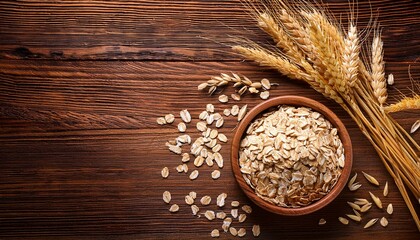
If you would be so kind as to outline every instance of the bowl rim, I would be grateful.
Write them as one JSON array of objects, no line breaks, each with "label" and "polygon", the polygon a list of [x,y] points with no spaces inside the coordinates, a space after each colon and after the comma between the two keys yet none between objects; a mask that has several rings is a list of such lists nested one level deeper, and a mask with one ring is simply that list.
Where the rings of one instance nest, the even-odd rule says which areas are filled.
[{"label": "bowl rim", "polygon": [[[306,97],[291,95],[286,95],[273,98],[265,101],[259,104],[250,110],[238,125],[233,137],[231,147],[231,166],[236,180],[243,192],[258,206],[268,211],[281,215],[295,216],[304,215],[314,212],[326,206],[338,196],[344,188],[350,176],[352,165],[353,156],[351,140],[348,131],[342,122],[334,112],[321,103],[312,99]],[[279,105],[285,105],[309,107],[325,116],[338,131],[338,134],[342,142],[345,153],[345,166],[344,166],[340,177],[335,186],[330,191],[330,192],[319,200],[307,206],[296,208],[287,208],[275,205],[264,200],[256,195],[254,191],[245,181],[240,171],[239,160],[239,148],[241,139],[250,123],[260,114],[272,107],[278,106]]]}]

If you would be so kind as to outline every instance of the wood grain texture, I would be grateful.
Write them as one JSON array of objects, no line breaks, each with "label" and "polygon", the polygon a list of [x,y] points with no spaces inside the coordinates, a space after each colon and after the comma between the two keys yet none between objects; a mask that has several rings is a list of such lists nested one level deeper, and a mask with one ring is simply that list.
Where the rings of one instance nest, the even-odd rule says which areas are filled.
[{"label": "wood grain texture", "polygon": [[[23,1],[0,1],[0,57],[18,59],[125,59],[152,60],[178,60],[191,61],[226,60],[239,59],[230,53],[228,47],[223,47],[217,42],[225,40],[227,35],[246,35],[253,39],[265,42],[269,39],[258,29],[245,11],[239,0],[226,1],[222,0],[206,1],[159,1],[149,0],[127,1],[92,1],[88,0],[68,1],[53,1],[25,0]],[[370,0],[361,0],[357,2],[359,25],[364,27],[371,17],[378,18],[384,28],[383,35],[385,42],[387,60],[414,61],[417,57],[416,48],[420,43],[417,32],[420,32],[420,5],[419,1]],[[332,13],[339,19],[348,19],[346,11],[349,7],[348,1],[337,0],[333,1],[325,1]]]},{"label": "wood grain texture", "polygon": [[[235,182],[229,163],[229,146],[237,120],[228,117],[221,131],[230,139],[221,151],[226,163],[219,181],[212,180],[210,174],[213,168],[201,167],[199,179],[191,182],[185,174],[176,173],[175,168],[180,162],[180,157],[169,152],[164,145],[166,141],[179,135],[175,125],[158,126],[155,118],[173,112],[179,122],[178,111],[187,108],[196,119],[207,103],[214,103],[218,111],[226,107],[216,99],[196,90],[197,84],[221,72],[237,72],[256,80],[265,77],[280,84],[270,91],[272,96],[295,94],[315,99],[332,109],[342,120],[349,131],[354,147],[353,171],[365,171],[373,175],[382,183],[390,181],[390,195],[382,201],[394,204],[394,212],[386,229],[377,225],[365,231],[361,224],[341,225],[336,218],[350,212],[345,202],[355,197],[368,197],[368,190],[380,194],[379,190],[361,177],[362,189],[354,193],[345,190],[331,205],[313,214],[296,218],[271,214],[253,205],[254,211],[243,225],[249,238],[251,224],[260,224],[262,231],[260,239],[370,239],[416,239],[419,235],[399,192],[372,147],[346,113],[337,105],[325,99],[302,83],[290,81],[271,70],[259,67],[227,53],[224,46],[195,37],[202,36],[224,37],[230,31],[229,27],[251,29],[242,33],[266,41],[265,36],[251,35],[255,29],[236,1],[0,1],[0,239],[209,239],[212,228],[220,228],[222,222],[193,217],[183,198],[189,191],[196,190],[199,196],[207,194],[214,199],[222,192],[228,193],[228,201],[238,200],[242,203],[250,203]],[[390,89],[390,102],[398,100],[399,90],[407,94],[411,83],[407,67],[411,63],[411,78],[417,82],[420,77],[420,64],[413,61],[419,57],[419,5],[413,1],[372,1],[373,9],[380,8],[380,17],[384,30],[387,71],[394,74],[396,81],[395,88]],[[161,198],[164,190],[173,192],[173,202],[180,205],[181,211],[171,215]],[[418,113],[408,111],[393,115],[407,130],[418,117]],[[328,1],[334,12],[339,13],[347,6],[347,1]],[[239,104],[248,104],[252,107],[263,101],[257,97],[248,95]],[[360,1],[361,25],[367,22],[367,1]],[[171,172],[170,177],[163,181],[159,171],[167,165]],[[374,209],[367,214],[367,218],[383,216],[384,212]],[[195,119],[187,131],[194,138],[199,135],[194,130]],[[320,217],[327,219],[326,226],[317,226]],[[420,141],[420,131],[413,138]],[[222,235],[223,239],[231,239],[230,235]]]}]

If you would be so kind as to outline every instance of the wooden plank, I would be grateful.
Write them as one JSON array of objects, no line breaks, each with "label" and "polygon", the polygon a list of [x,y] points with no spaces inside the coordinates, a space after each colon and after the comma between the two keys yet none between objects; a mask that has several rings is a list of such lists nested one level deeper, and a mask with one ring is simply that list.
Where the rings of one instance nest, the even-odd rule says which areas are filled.
[{"label": "wooden plank", "polygon": [[[133,1],[89,1],[85,0],[71,1],[42,1],[26,0],[24,1],[0,1],[0,58],[25,59],[115,59],[203,61],[214,60],[225,61],[239,58],[230,53],[229,48],[217,42],[226,42],[228,35],[245,36],[264,43],[270,40],[255,26],[239,0],[195,1],[153,1],[149,0]],[[415,61],[418,57],[418,48],[420,41],[417,34],[420,30],[420,3],[414,0],[408,1],[378,0],[358,1],[358,24],[362,27],[366,25],[371,17],[378,19],[384,28],[383,33],[387,61]],[[347,0],[330,0],[324,1],[338,18],[347,19],[347,11],[349,4]]]},{"label": "wooden plank", "polygon": [[[337,222],[337,217],[351,212],[345,202],[356,197],[368,198],[368,190],[380,194],[381,190],[367,183],[362,177],[357,178],[364,185],[358,192],[350,192],[346,189],[332,204],[317,213],[297,218],[283,217],[267,213],[253,205],[254,211],[241,226],[246,227],[249,236],[252,224],[260,223],[262,230],[261,239],[305,239],[312,237],[330,239],[378,238],[383,239],[413,239],[419,234],[394,183],[368,142],[344,111],[303,84],[288,81],[274,72],[246,62],[206,62],[196,63],[192,62],[72,61],[20,61],[0,60],[0,230],[0,238],[57,239],[188,239],[206,238],[213,228],[220,228],[221,221],[208,222],[204,217],[198,218],[192,216],[188,207],[183,200],[183,196],[194,189],[200,197],[208,193],[214,200],[222,191],[228,193],[228,202],[238,200],[242,203],[250,203],[237,186],[228,163],[229,143],[221,151],[226,163],[220,179],[215,181],[210,178],[210,172],[216,168],[200,167],[200,177],[195,181],[190,181],[185,174],[177,174],[174,169],[180,162],[180,157],[170,153],[164,146],[165,141],[178,136],[175,126],[158,126],[155,122],[157,117],[169,113],[177,115],[181,109],[188,108],[196,119],[207,103],[214,103],[218,111],[237,103],[230,102],[226,105],[217,102],[217,98],[195,90],[199,83],[220,72],[236,71],[253,79],[266,77],[281,84],[271,91],[272,96],[291,94],[303,95],[321,101],[338,114],[348,128],[354,145],[354,172],[367,171],[373,175],[382,183],[390,181],[390,195],[382,201],[394,204],[394,215],[389,216],[390,225],[386,228],[376,225],[368,230],[363,230],[362,225],[353,223],[345,226]],[[408,78],[406,63],[388,63],[389,70],[396,76],[396,87],[403,90],[411,84]],[[167,206],[161,199],[164,190],[172,191],[173,201],[181,206],[180,213],[170,214]],[[406,130],[418,116],[411,111],[395,115]],[[236,122],[235,118],[227,118],[221,131],[231,139]],[[262,101],[254,96],[246,96],[239,104],[247,104],[251,107]],[[161,179],[159,170],[168,165],[172,174],[165,180]],[[383,211],[372,209],[367,218],[386,215]],[[419,79],[419,65],[412,65],[413,79]],[[198,136],[192,124],[187,131],[194,138]],[[317,226],[320,217],[327,219],[327,226]],[[225,93],[231,93],[233,88],[227,88]],[[398,93],[393,88],[391,96]],[[419,140],[418,132],[414,137]]]}]

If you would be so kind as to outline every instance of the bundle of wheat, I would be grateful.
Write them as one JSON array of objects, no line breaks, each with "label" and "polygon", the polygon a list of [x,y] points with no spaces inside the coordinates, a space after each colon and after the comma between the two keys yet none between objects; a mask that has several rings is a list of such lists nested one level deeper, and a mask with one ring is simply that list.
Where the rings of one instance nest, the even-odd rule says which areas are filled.
[{"label": "bundle of wheat", "polygon": [[286,0],[271,0],[253,1],[249,0],[244,2],[250,9],[259,27],[273,38],[276,49],[269,49],[250,40],[236,39],[232,49],[246,58],[254,61],[263,66],[271,67],[292,79],[304,80],[313,88],[327,97],[335,101],[346,110],[375,148],[386,168],[395,181],[420,231],[420,221],[411,201],[406,188],[420,201],[420,160],[418,154],[420,147],[388,113],[408,109],[420,109],[420,99],[419,95],[409,98],[404,98],[398,103],[386,106],[387,92],[383,58],[384,52],[379,29],[374,29],[373,34],[372,44],[367,48],[371,50],[369,60],[362,58],[361,48],[364,43],[359,34],[354,16],[351,11],[347,30],[344,30],[326,11],[304,1],[297,5],[292,5]]}]

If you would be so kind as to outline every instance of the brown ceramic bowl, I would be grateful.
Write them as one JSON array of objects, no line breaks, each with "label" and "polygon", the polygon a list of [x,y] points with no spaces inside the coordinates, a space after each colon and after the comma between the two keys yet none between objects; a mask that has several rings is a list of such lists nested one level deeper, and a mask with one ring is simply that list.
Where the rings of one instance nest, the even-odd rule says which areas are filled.
[{"label": "brown ceramic bowl", "polygon": [[[266,210],[277,214],[284,215],[296,216],[308,214],[316,211],[324,207],[334,200],[344,188],[349,178],[352,166],[352,147],[349,135],[344,125],[336,115],[324,105],[314,100],[298,96],[281,96],[266,101],[258,105],[251,110],[249,112],[239,124],[233,138],[231,150],[231,155],[232,169],[235,177],[241,188],[248,197],[257,205]],[[239,160],[239,146],[249,124],[263,113],[270,108],[284,104],[294,106],[302,106],[309,107],[318,112],[324,115],[324,117],[330,121],[334,127],[336,127],[344,148],[345,154],[345,164],[338,181],[328,194],[323,197],[319,200],[307,206],[299,208],[288,208],[277,206],[266,201],[257,196],[254,191],[245,181],[240,171]]]}]

